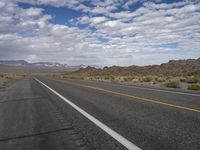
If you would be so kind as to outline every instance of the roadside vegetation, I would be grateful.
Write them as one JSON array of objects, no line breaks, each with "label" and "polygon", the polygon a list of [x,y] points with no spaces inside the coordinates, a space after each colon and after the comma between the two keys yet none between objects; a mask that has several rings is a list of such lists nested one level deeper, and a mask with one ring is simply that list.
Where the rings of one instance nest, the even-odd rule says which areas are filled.
[{"label": "roadside vegetation", "polygon": [[0,90],[4,89],[5,88],[10,84],[17,80],[22,78],[26,76],[26,74],[22,73],[0,73]]},{"label": "roadside vegetation", "polygon": [[160,65],[138,66],[133,66],[125,67],[115,66],[100,68],[96,68],[89,66],[85,68],[82,68],[77,71],[65,73],[56,77],[75,79],[94,80],[108,82],[128,84],[142,85],[151,86],[161,87],[174,88],[180,88],[192,90],[200,90],[199,88],[200,82],[200,58],[197,59],[177,60],[171,60],[167,63],[164,63]]},{"label": "roadside vegetation", "polygon": [[161,84],[162,86],[170,88],[180,88],[181,85],[179,84],[181,84],[179,79],[172,79],[165,82],[166,83]]},{"label": "roadside vegetation", "polygon": [[200,92],[200,84],[198,83],[196,84],[190,84],[188,87],[189,90],[199,90]]},{"label": "roadside vegetation", "polygon": [[200,90],[200,76],[192,76],[182,77],[166,76],[168,77],[160,76],[121,76],[105,75],[89,76],[77,74],[73,74],[73,76],[71,73],[67,74],[69,73],[65,74],[59,77],[71,79],[91,80],[93,80],[103,82],[121,83],[126,84],[140,85],[151,86],[160,87],[175,88],[179,88],[193,90]]},{"label": "roadside vegetation", "polygon": [[97,76],[91,75],[86,75],[74,73],[64,73],[62,74],[52,74],[49,76],[53,77],[71,79],[89,80],[93,80],[101,82],[107,82],[118,83],[127,84],[132,85],[130,84],[137,85],[142,85],[149,86],[173,88],[179,88],[191,90],[199,90],[200,92],[200,76],[187,76],[183,77],[169,76],[145,76],[124,76],[104,75],[95,75]]}]

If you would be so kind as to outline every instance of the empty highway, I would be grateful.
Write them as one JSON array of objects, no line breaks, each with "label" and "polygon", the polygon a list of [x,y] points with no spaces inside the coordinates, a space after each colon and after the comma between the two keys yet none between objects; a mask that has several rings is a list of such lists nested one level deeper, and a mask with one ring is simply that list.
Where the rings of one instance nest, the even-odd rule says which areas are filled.
[{"label": "empty highway", "polygon": [[171,90],[147,88],[91,81],[47,78],[45,77],[30,77],[20,80],[11,86],[1,95],[0,104],[0,149],[18,149],[22,150],[35,149],[49,149],[91,149],[114,150],[132,149],[155,150],[200,150],[200,93],[193,91]]}]

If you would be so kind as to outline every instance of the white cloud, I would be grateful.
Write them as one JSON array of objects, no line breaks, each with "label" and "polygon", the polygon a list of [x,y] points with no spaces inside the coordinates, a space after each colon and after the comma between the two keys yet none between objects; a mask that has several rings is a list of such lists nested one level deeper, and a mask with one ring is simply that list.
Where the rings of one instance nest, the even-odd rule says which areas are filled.
[{"label": "white cloud", "polygon": [[115,30],[124,28],[126,25],[127,24],[120,22],[122,21],[116,20],[111,20],[107,21],[101,25],[106,28],[103,29],[109,28],[111,30]]},{"label": "white cloud", "polygon": [[108,18],[104,17],[93,17],[91,20],[92,25],[93,24],[97,24],[102,23],[108,20]]},{"label": "white cloud", "polygon": [[78,5],[79,4],[79,0],[17,0],[18,2],[22,2],[27,3],[39,5],[43,4],[44,5],[49,5],[57,7],[65,6],[74,7]]},{"label": "white cloud", "polygon": [[30,17],[34,17],[39,16],[41,15],[43,10],[39,8],[29,8],[25,10],[24,13],[26,15]]},{"label": "white cloud", "polygon": [[[6,0],[0,2],[0,59],[10,58],[13,59],[25,59],[31,61],[58,61],[73,64],[80,64],[115,65],[127,65],[138,64],[140,65],[158,63],[172,59],[191,57],[198,57],[200,53],[200,2],[185,1],[181,2],[167,4],[163,3],[144,2],[143,6],[134,11],[128,8],[137,1],[133,0],[127,2],[120,0],[108,0],[103,3],[100,0],[88,1],[92,7],[87,6],[82,2],[85,0],[32,0],[28,1],[24,0],[19,1],[40,5],[40,4],[51,5],[56,7],[65,6],[83,12],[88,15],[77,18],[73,18],[73,22],[76,27],[72,27],[65,24],[63,25],[53,24],[49,21],[54,18],[50,15],[44,13],[44,9],[32,7],[28,9],[24,9],[19,7],[16,2]],[[88,24],[88,28],[79,28],[80,24]],[[118,10],[122,6],[127,10]],[[92,26],[93,30],[88,29]],[[168,44],[168,47],[162,46]]]},{"label": "white cloud", "polygon": [[126,2],[123,6],[123,8],[129,9],[129,6],[134,4],[138,2],[140,0],[130,0]]}]

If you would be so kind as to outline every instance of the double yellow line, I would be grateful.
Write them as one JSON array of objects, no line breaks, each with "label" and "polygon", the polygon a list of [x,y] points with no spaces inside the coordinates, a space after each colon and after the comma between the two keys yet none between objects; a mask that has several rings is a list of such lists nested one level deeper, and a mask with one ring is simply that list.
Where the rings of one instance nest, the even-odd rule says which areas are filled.
[{"label": "double yellow line", "polygon": [[173,104],[163,102],[159,101],[146,98],[144,98],[136,96],[131,95],[118,92],[116,92],[112,91],[97,87],[93,86],[85,85],[76,83],[68,82],[70,81],[65,81],[65,82],[70,84],[75,85],[82,87],[93,89],[99,91],[113,94],[126,97],[132,98],[132,100],[136,101],[141,100],[147,102],[148,102],[156,104],[164,105],[170,107],[176,108],[189,111],[198,112],[199,114],[200,110],[198,109],[190,108],[186,107]]}]

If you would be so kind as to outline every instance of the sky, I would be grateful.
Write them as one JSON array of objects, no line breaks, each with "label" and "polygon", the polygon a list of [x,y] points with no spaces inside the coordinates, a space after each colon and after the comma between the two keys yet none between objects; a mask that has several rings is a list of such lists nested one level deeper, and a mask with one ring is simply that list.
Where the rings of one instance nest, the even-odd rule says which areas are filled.
[{"label": "sky", "polygon": [[105,66],[119,65],[119,66],[142,65],[149,65],[162,63],[172,59],[181,59],[196,58],[200,57],[200,0],[0,0],[0,60],[25,60],[31,62],[56,62],[65,63],[71,65],[80,65],[78,64]]}]

